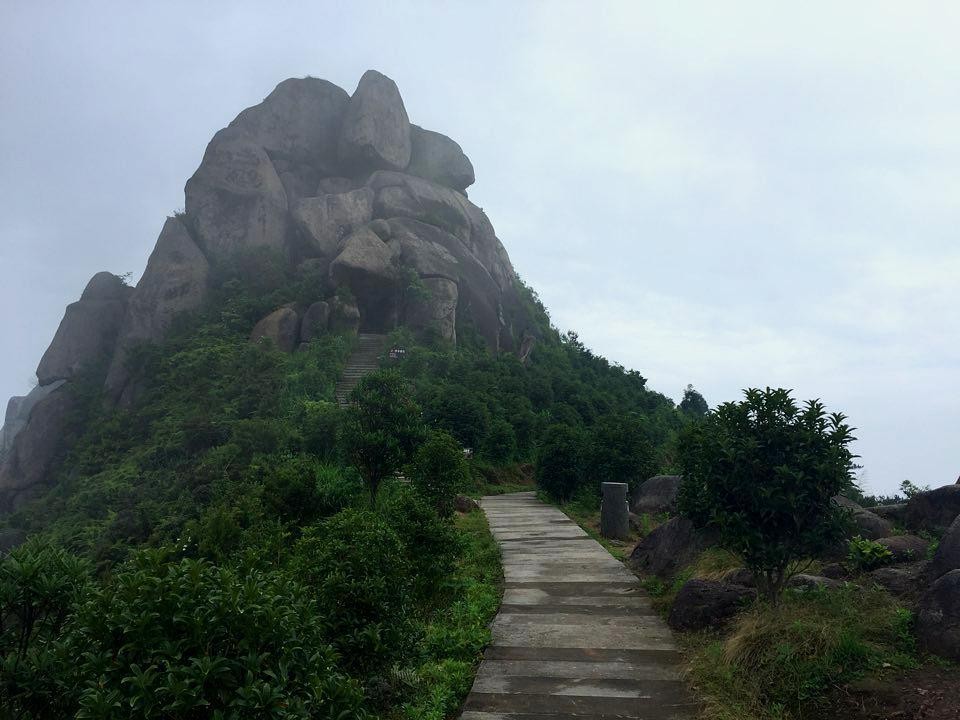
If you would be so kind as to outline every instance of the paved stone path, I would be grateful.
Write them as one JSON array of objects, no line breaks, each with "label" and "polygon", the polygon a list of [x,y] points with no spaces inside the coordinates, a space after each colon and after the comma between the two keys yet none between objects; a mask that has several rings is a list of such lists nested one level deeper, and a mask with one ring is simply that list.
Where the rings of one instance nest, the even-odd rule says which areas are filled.
[{"label": "paved stone path", "polygon": [[533,492],[486,497],[480,502],[502,551],[505,587],[502,605],[492,627],[492,638],[460,717],[464,720],[603,720],[615,718],[654,720],[687,719],[695,716],[696,708],[679,675],[680,658],[667,626],[653,611],[635,576],[559,510],[536,499]]}]

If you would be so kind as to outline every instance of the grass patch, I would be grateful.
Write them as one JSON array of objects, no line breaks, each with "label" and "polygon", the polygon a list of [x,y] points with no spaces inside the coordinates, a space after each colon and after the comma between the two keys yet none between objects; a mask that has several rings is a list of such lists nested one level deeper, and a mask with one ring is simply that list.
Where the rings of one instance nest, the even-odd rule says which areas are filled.
[{"label": "grass patch", "polygon": [[403,670],[394,670],[391,681],[402,686],[402,693],[408,700],[387,717],[398,720],[443,720],[458,709],[470,688],[484,648],[490,640],[489,624],[496,613],[501,600],[502,574],[499,549],[490,533],[484,513],[478,511],[457,517],[456,524],[464,546],[455,571],[445,584],[446,599],[440,603],[442,607],[423,621],[423,639],[419,664]]},{"label": "grass patch", "polygon": [[839,590],[787,591],[779,608],[760,603],[738,617],[726,639],[704,634],[686,637],[692,656],[692,678],[707,702],[706,716],[718,720],[783,720],[797,718],[821,705],[830,688],[882,668],[912,668],[917,666],[913,636],[910,631],[911,613],[900,606],[882,589],[866,590],[849,585]]}]

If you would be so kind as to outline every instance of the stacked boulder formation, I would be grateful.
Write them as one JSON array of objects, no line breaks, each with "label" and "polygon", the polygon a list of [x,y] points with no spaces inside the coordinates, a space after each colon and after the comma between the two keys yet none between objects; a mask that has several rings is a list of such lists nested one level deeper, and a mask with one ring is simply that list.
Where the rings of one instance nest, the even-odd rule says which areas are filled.
[{"label": "stacked boulder formation", "polygon": [[[270,252],[316,282],[316,299],[311,305],[280,307],[251,328],[251,341],[267,338],[287,353],[328,330],[384,332],[401,324],[455,343],[458,323],[470,322],[493,351],[529,349],[512,265],[485,212],[467,199],[466,190],[474,181],[474,167],[455,140],[411,124],[396,83],[372,69],[364,74],[352,96],[330,82],[310,77],[284,80],[261,103],[243,111],[209,143],[199,168],[185,184],[185,212],[166,220],[139,283],[132,289],[110,273],[98,273],[67,312],[37,371],[40,384],[29,403],[19,398],[12,400],[1,436],[0,512],[9,512],[37,493],[66,449],[62,436],[76,401],[70,383],[82,374],[101,378],[108,403],[126,408],[135,402],[140,382],[128,359],[137,346],[162,340],[176,315],[199,308],[209,293],[216,268],[247,252]],[[403,292],[414,281],[419,292]]]}]

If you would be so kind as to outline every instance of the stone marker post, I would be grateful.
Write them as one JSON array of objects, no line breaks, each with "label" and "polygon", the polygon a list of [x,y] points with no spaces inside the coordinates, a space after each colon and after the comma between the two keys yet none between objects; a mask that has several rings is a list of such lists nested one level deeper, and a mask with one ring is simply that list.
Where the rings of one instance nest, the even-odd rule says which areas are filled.
[{"label": "stone marker post", "polygon": [[627,483],[602,482],[602,497],[600,527],[600,532],[603,537],[614,539],[626,539],[629,535],[629,511],[627,499],[628,487]]}]

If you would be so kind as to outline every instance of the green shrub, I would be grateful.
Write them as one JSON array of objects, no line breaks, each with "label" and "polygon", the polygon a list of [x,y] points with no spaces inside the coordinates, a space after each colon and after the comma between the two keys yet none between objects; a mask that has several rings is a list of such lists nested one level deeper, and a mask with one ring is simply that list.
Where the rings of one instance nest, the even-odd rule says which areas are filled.
[{"label": "green shrub", "polygon": [[368,510],[346,509],[305,532],[293,551],[292,567],[297,577],[310,587],[329,630],[331,640],[341,652],[346,667],[361,676],[389,666],[400,654],[406,644],[411,598],[411,577],[406,549],[396,533],[379,513]]},{"label": "green shrub", "polygon": [[827,415],[820,401],[807,401],[802,411],[786,389],[746,390],[744,402],[725,403],[685,429],[681,437],[679,462],[684,479],[679,496],[679,509],[700,525],[710,525],[719,531],[722,545],[743,559],[745,566],[753,572],[762,595],[775,603],[793,569],[802,558],[814,557],[840,540],[846,528],[847,514],[833,504],[832,498],[850,485],[854,457],[847,446],[854,439],[841,414]]},{"label": "green shrub", "polygon": [[893,559],[893,554],[890,549],[878,542],[857,536],[848,542],[848,559],[855,568],[861,571],[868,571],[890,563]]},{"label": "green shrub", "polygon": [[403,377],[394,370],[382,370],[365,376],[351,394],[354,404],[347,410],[341,429],[343,442],[348,454],[367,485],[371,506],[375,505],[377,493],[381,482],[409,461],[424,435],[424,428],[420,415],[420,408],[414,401]]},{"label": "green shrub", "polygon": [[89,586],[56,638],[38,647],[13,675],[3,673],[8,708],[19,708],[37,718],[160,718],[178,720],[198,717],[303,719],[317,717],[363,717],[360,689],[337,670],[336,655],[324,639],[325,629],[306,589],[283,573],[219,568],[203,560],[173,560],[167,551],[142,551],[101,586]]},{"label": "green shrub", "polygon": [[385,517],[399,538],[403,546],[407,564],[410,569],[410,582],[415,594],[421,598],[430,598],[435,595],[441,582],[450,572],[459,551],[458,537],[449,516],[441,516],[421,498],[406,488],[399,488],[389,499],[383,509]]},{"label": "green shrub", "polygon": [[549,428],[538,452],[536,468],[536,484],[554,498],[562,501],[571,499],[585,481],[585,465],[588,449],[588,436],[582,430],[566,425],[554,425]]},{"label": "green shrub", "polygon": [[453,501],[456,493],[465,489],[470,477],[469,469],[461,446],[454,437],[444,431],[433,431],[415,453],[413,460],[406,472],[416,492],[441,515],[448,516],[453,513]]}]

